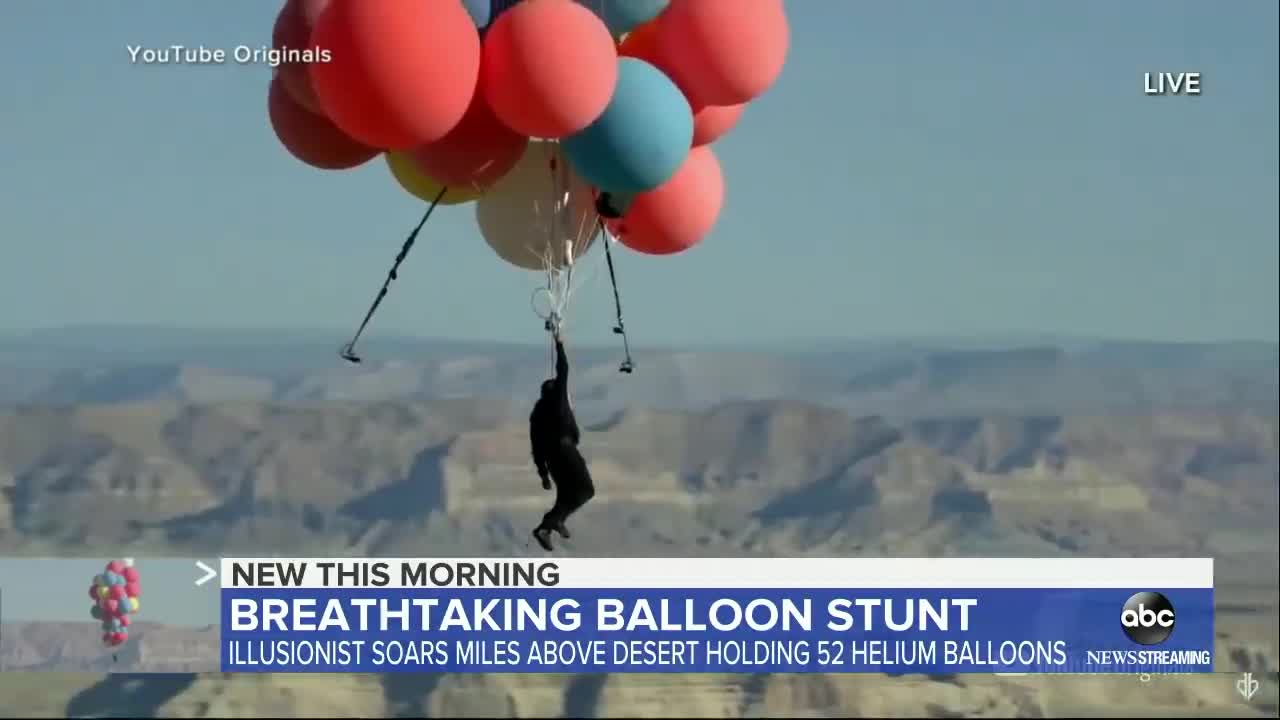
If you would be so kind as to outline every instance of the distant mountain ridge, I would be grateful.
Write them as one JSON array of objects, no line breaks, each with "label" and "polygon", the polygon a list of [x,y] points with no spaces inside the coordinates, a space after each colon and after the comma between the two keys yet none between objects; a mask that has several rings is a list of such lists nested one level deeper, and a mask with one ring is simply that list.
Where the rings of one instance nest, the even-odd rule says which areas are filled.
[{"label": "distant mountain ridge", "polygon": [[[1223,672],[1253,672],[1275,687],[1280,448],[1275,345],[1049,342],[1004,345],[888,342],[791,352],[637,349],[638,373],[621,377],[616,349],[573,348],[573,392],[598,493],[555,556],[1215,556],[1217,666]],[[362,366],[342,364],[328,334],[291,337],[252,333],[220,339],[179,332],[145,341],[112,331],[0,338],[0,551],[12,555],[128,555],[457,556],[530,554],[528,530],[551,502],[532,469],[525,418],[548,361],[545,347],[410,340],[370,342]],[[1220,676],[1165,678],[1146,684],[1118,676],[1071,678],[765,676],[427,675],[309,677],[196,674],[216,662],[216,632],[147,625],[115,662],[94,641],[94,627],[85,623],[7,623],[0,627],[0,715],[117,716],[589,717],[594,716],[1079,716],[1238,712]],[[1261,716],[1274,716],[1274,693],[1257,706]]]},{"label": "distant mountain ridge", "polygon": [[[699,409],[727,401],[789,398],[820,402],[860,413],[904,416],[977,413],[1127,412],[1167,409],[1246,407],[1262,411],[1277,407],[1280,348],[1268,343],[1183,344],[1074,341],[1070,344],[978,347],[898,341],[853,343],[846,349],[769,351],[634,349],[640,367],[634,375],[622,376],[615,371],[621,355],[617,348],[573,348],[575,401],[596,420],[626,408]],[[375,337],[364,347],[365,365],[351,366],[337,358],[338,335],[319,332],[141,330],[126,328],[74,328],[0,336],[0,405],[73,405],[166,400],[197,403],[247,401],[287,402],[420,400],[478,396],[527,400],[549,369],[545,346]]]}]

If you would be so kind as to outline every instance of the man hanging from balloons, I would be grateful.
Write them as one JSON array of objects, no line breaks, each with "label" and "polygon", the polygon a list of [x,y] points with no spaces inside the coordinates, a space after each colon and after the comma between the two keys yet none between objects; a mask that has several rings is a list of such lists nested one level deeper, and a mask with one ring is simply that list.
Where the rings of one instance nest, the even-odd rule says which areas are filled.
[{"label": "man hanging from balloons", "polygon": [[101,623],[103,645],[114,649],[128,641],[128,628],[132,622],[130,616],[139,611],[140,576],[131,559],[109,561],[103,573],[94,576],[89,592],[93,604],[90,609],[90,616]]},{"label": "man hanging from balloons", "polygon": [[614,294],[617,325],[627,357],[619,370],[632,371],[610,245],[615,242],[643,255],[668,256],[689,250],[712,231],[725,200],[724,177],[711,145],[735,127],[748,104],[775,84],[785,62],[791,38],[782,0],[288,0],[277,17],[272,37],[275,48],[321,47],[330,51],[330,62],[280,65],[269,87],[268,110],[271,124],[284,148],[301,162],[326,171],[355,168],[382,154],[400,188],[428,204],[422,219],[406,239],[384,283],[342,356],[359,363],[355,346],[435,207],[473,202],[480,235],[498,257],[519,269],[541,273],[546,284],[537,290],[545,327],[558,331],[591,248],[601,244]]}]

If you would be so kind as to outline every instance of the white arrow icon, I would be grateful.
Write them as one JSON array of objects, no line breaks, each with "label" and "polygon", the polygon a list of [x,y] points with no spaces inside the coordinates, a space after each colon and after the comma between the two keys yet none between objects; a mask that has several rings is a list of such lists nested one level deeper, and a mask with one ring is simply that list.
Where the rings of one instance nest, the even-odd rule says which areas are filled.
[{"label": "white arrow icon", "polygon": [[203,576],[195,580],[195,586],[201,586],[216,576],[216,571],[206,564],[201,561],[196,561],[195,564],[197,568],[201,570],[204,574]]}]

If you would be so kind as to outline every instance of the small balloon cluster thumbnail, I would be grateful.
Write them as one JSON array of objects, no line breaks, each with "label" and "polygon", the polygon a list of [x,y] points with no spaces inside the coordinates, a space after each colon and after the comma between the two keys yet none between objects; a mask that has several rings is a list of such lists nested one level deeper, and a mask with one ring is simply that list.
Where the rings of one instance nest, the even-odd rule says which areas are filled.
[{"label": "small balloon cluster thumbnail", "polygon": [[790,34],[782,0],[288,0],[277,17],[272,44],[278,49],[321,48],[328,61],[286,63],[278,68],[268,94],[268,114],[279,141],[294,157],[313,167],[330,170],[353,169],[382,154],[402,189],[426,201],[454,204],[476,201],[479,232],[499,256],[520,268],[541,269],[527,258],[525,244],[553,186],[547,167],[548,143],[561,153],[574,177],[568,185],[586,187],[581,211],[594,219],[595,199],[605,192],[623,208],[605,222],[612,234],[633,251],[657,256],[683,252],[702,240],[716,223],[726,197],[722,169],[710,146],[735,126],[749,103],[766,92],[780,76],[789,48]]},{"label": "small balloon cluster thumbnail", "polygon": [[90,615],[101,623],[103,643],[110,647],[120,646],[128,640],[128,628],[131,623],[131,616],[139,611],[140,577],[132,559],[112,560],[106,566],[104,572],[95,576],[90,589],[90,596],[94,603],[90,610]]}]

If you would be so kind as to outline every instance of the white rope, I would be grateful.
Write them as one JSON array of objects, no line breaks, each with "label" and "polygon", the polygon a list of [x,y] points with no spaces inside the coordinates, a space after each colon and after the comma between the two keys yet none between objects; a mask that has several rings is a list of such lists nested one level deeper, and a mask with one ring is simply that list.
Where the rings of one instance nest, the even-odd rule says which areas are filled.
[{"label": "white rope", "polygon": [[[570,304],[577,291],[598,275],[601,262],[589,262],[585,273],[579,269],[584,257],[589,256],[596,234],[597,219],[591,214],[587,217],[577,217],[569,165],[557,145],[549,144],[547,155],[548,170],[551,176],[549,186],[550,203],[547,209],[552,215],[548,224],[548,237],[546,243],[535,243],[541,256],[538,260],[544,270],[545,286],[534,290],[530,300],[533,311],[549,329],[566,324]],[[545,297],[547,307],[544,313],[538,306],[540,300]],[[575,229],[569,225],[576,220],[579,224]]]}]

